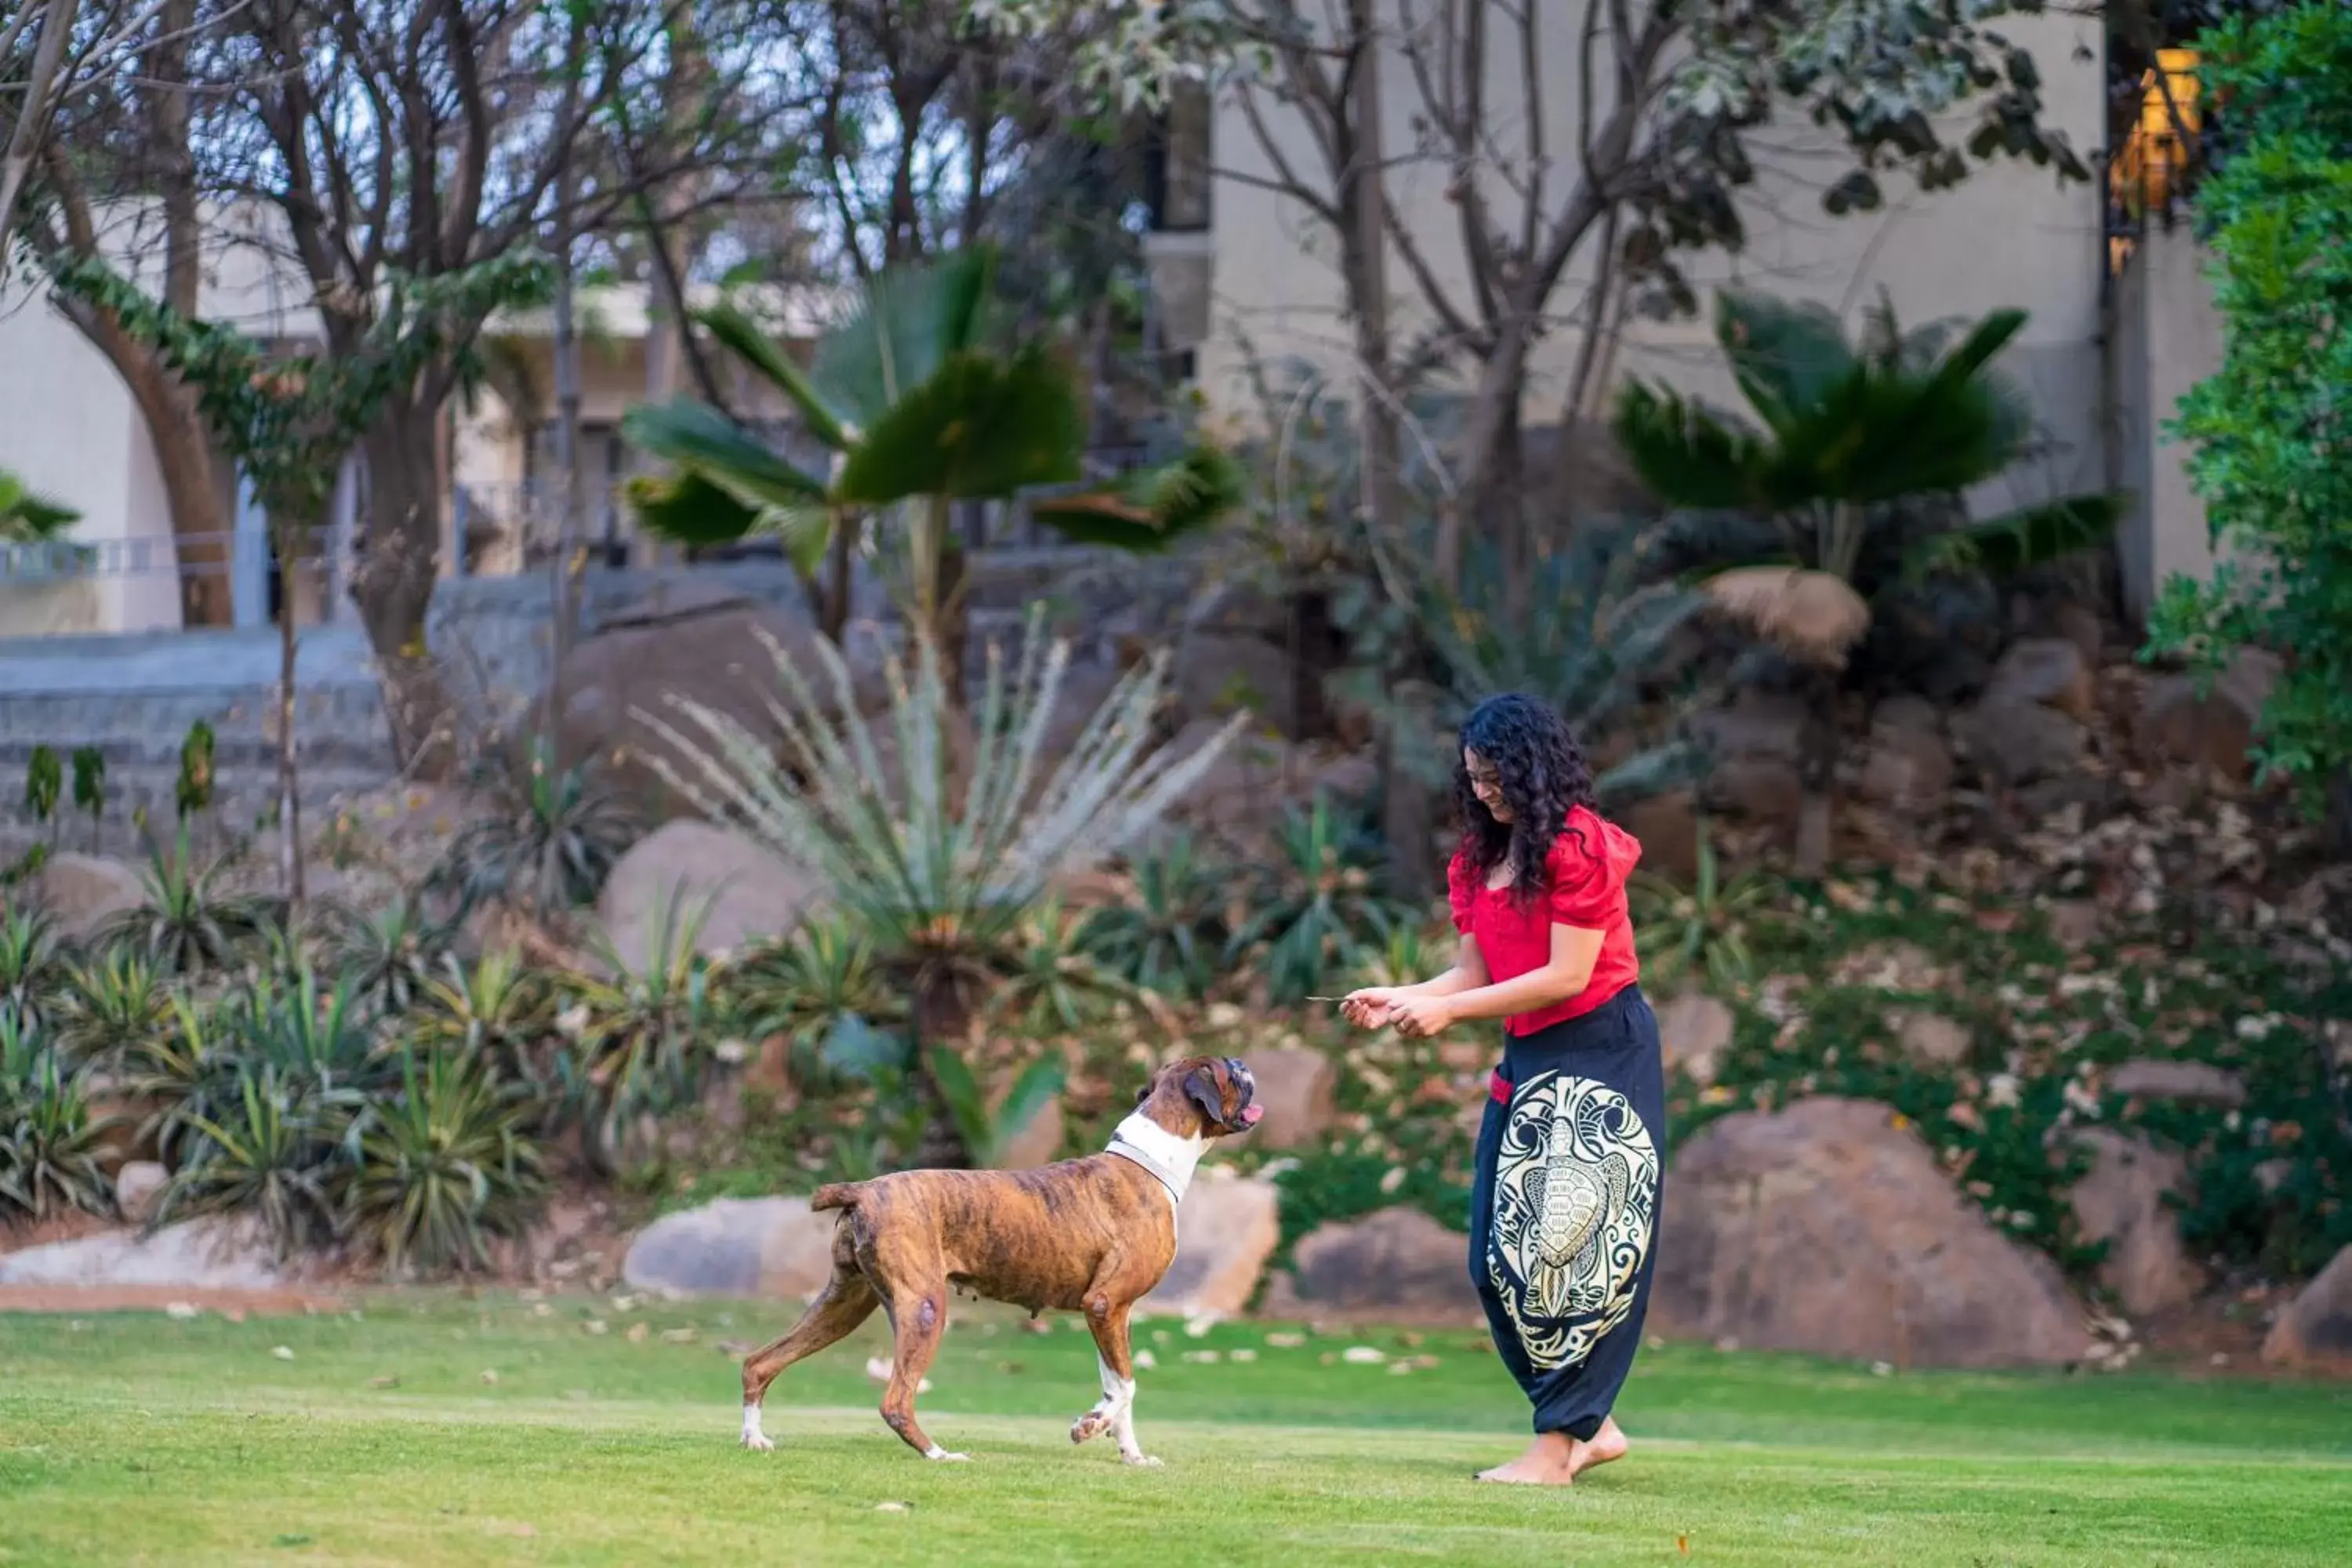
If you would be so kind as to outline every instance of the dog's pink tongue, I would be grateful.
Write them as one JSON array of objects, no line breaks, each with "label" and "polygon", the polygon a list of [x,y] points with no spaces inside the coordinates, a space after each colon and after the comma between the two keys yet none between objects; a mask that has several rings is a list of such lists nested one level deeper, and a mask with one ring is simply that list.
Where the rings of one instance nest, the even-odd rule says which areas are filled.
[{"label": "dog's pink tongue", "polygon": [[1260,1121],[1264,1113],[1262,1107],[1253,1104],[1244,1109],[1240,1119],[1244,1126],[1253,1126]]}]

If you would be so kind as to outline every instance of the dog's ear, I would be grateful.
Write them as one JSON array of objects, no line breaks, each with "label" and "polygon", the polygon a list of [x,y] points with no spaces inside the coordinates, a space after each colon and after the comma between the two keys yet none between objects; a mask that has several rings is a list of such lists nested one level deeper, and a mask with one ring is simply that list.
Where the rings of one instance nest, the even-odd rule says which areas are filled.
[{"label": "dog's ear", "polygon": [[1224,1125],[1225,1114],[1221,1096],[1211,1072],[1206,1069],[1195,1069],[1186,1076],[1183,1085],[1186,1095],[1201,1110],[1208,1126],[1213,1128]]},{"label": "dog's ear", "polygon": [[1148,1080],[1138,1089],[1135,1099],[1136,1107],[1139,1108],[1149,1100],[1155,1086],[1153,1081]]}]

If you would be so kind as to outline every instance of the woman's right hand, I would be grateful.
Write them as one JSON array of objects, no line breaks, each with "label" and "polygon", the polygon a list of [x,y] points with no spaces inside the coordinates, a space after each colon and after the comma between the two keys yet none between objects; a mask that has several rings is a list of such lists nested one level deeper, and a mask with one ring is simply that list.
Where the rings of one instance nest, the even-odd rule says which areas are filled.
[{"label": "woman's right hand", "polygon": [[1354,991],[1341,1000],[1342,1015],[1350,1022],[1363,1028],[1377,1028],[1385,1024],[1402,988],[1392,987],[1368,987]]}]

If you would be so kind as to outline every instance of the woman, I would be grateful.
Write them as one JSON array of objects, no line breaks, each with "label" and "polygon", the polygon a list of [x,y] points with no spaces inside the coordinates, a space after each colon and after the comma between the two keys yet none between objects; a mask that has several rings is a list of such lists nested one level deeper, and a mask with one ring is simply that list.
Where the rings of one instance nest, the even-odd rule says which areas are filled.
[{"label": "woman", "polygon": [[1625,882],[1641,852],[1637,841],[1595,812],[1589,770],[1573,735],[1548,707],[1524,695],[1503,695],[1480,705],[1462,728],[1456,795],[1465,827],[1449,871],[1450,905],[1460,941],[1454,967],[1420,985],[1360,989],[1345,999],[1342,1011],[1356,1025],[1426,1037],[1469,1020],[1505,1019],[1504,1062],[1494,1076],[1475,1152],[1469,1262],[1499,1352],[1532,1403],[1537,1440],[1520,1458],[1480,1474],[1482,1481],[1565,1485],[1588,1468],[1622,1457],[1628,1446],[1611,1412],[1638,1348],[1652,1271],[1662,1173],[1664,1082],[1657,1022],[1639,988]]}]

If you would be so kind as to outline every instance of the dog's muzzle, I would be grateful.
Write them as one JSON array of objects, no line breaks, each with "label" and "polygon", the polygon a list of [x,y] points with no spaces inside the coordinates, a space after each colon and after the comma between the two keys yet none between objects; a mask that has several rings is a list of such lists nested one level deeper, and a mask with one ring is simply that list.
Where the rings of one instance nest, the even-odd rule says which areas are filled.
[{"label": "dog's muzzle", "polygon": [[1238,1058],[1224,1058],[1230,1079],[1239,1092],[1240,1101],[1231,1126],[1243,1130],[1253,1127],[1263,1118],[1264,1109],[1255,1104],[1255,1081],[1244,1063]]}]

